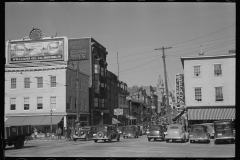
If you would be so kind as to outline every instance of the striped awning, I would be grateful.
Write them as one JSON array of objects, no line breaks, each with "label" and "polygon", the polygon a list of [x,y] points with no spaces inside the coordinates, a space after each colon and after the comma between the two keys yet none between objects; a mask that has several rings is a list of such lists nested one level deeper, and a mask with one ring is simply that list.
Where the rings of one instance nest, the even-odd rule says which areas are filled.
[{"label": "striped awning", "polygon": [[207,109],[205,108],[203,109],[188,109],[188,120],[212,120],[229,119],[235,119],[235,108],[211,108]]}]

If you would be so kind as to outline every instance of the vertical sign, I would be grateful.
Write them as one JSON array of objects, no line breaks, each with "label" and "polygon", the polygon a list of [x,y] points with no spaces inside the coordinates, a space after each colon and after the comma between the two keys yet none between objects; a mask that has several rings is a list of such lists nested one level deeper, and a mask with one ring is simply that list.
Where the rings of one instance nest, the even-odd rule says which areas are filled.
[{"label": "vertical sign", "polygon": [[175,95],[176,99],[176,103],[179,104],[180,102],[179,88],[179,74],[176,75],[175,89],[176,97]]},{"label": "vertical sign", "polygon": [[182,105],[186,104],[185,103],[185,97],[184,94],[185,96],[184,91],[184,75],[183,74],[179,74],[179,103]]}]

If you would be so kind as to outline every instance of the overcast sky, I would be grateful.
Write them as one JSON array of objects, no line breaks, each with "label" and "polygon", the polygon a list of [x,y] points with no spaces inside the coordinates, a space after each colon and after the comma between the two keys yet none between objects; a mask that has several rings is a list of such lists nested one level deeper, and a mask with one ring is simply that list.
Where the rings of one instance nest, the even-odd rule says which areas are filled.
[{"label": "overcast sky", "polygon": [[235,49],[236,25],[236,3],[176,3],[172,2],[168,3],[159,2],[155,3],[121,3],[113,2],[109,3],[83,2],[67,2],[69,3],[55,2],[44,3],[36,2],[14,2],[5,4],[5,41],[12,39],[21,39],[29,34],[33,28],[38,28],[44,33],[48,35],[52,35],[65,36],[71,38],[92,37],[106,48],[108,52],[107,58],[108,70],[118,75],[117,58],[117,51],[119,59],[119,74],[120,80],[126,82],[129,88],[134,85],[143,86],[151,85],[155,87],[157,83],[159,75],[164,79],[164,74],[162,54],[162,50],[155,50],[156,48],[167,47],[173,47],[165,50],[166,58],[166,65],[168,77],[169,89],[171,92],[175,87],[174,81],[176,73],[183,73],[183,68],[179,57],[191,56],[196,57],[200,51],[200,45],[207,55],[221,55],[228,54],[228,50]]}]

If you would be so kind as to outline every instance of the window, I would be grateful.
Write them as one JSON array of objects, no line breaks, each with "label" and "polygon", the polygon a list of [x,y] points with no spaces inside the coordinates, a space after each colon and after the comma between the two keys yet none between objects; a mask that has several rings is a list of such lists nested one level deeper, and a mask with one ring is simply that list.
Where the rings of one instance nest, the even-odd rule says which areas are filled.
[{"label": "window", "polygon": [[56,109],[56,97],[50,97],[50,108],[52,109]]},{"label": "window", "polygon": [[72,97],[69,97],[69,106],[71,110],[72,108]]},{"label": "window", "polygon": [[16,89],[16,78],[11,78],[11,89]]},{"label": "window", "polygon": [[10,101],[10,110],[16,110],[16,98],[11,98]]},{"label": "window", "polygon": [[202,101],[201,88],[199,87],[197,88],[195,88],[195,101]]},{"label": "window", "polygon": [[30,78],[29,77],[25,77],[24,80],[24,88],[30,88]]},{"label": "window", "polygon": [[43,88],[43,77],[37,77],[37,88]]},{"label": "window", "polygon": [[42,97],[37,97],[37,109],[43,109]]},{"label": "window", "polygon": [[80,79],[79,84],[79,90],[82,91],[82,81]]},{"label": "window", "polygon": [[215,89],[216,101],[223,101],[223,98],[222,87],[215,87]]},{"label": "window", "polygon": [[74,109],[77,109],[77,98],[75,96],[75,105]]},{"label": "window", "polygon": [[194,76],[196,77],[200,76],[200,66],[194,66]]},{"label": "window", "polygon": [[86,110],[86,99],[84,99],[84,103],[83,110]]},{"label": "window", "polygon": [[51,83],[51,87],[56,87],[56,76],[51,76],[50,79]]},{"label": "window", "polygon": [[29,110],[30,105],[29,102],[29,97],[25,97],[24,100],[24,110]]},{"label": "window", "polygon": [[94,98],[94,107],[98,107],[98,98]]},{"label": "window", "polygon": [[219,76],[222,75],[221,64],[214,64],[214,74],[215,76]]}]

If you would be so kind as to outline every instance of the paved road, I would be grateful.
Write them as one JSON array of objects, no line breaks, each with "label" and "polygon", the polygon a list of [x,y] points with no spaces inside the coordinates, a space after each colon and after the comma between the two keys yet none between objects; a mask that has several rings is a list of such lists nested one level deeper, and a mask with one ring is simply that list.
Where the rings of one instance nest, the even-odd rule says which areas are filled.
[{"label": "paved road", "polygon": [[5,157],[229,157],[227,158],[235,157],[235,144],[214,144],[212,139],[210,144],[204,143],[193,143],[172,142],[168,143],[160,140],[148,142],[146,135],[144,135],[137,138],[131,138],[125,139],[121,137],[120,142],[114,141],[110,142],[106,142],[100,141],[97,144],[92,141],[85,141],[81,140],[75,141],[58,140],[48,141],[30,141],[26,144],[24,148],[20,149],[16,149],[12,146],[7,146],[5,152]]}]

